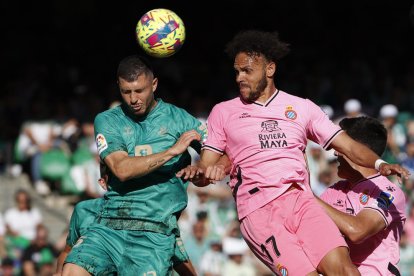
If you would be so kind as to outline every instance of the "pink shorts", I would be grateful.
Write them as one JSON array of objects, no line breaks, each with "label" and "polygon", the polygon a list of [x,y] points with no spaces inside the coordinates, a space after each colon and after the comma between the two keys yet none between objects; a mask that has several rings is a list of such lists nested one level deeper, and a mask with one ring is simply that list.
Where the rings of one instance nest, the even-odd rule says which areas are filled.
[{"label": "pink shorts", "polygon": [[292,189],[264,206],[254,211],[243,219],[240,226],[243,237],[256,256],[274,272],[278,275],[306,275],[315,270],[322,258],[331,250],[341,246],[347,247],[345,240],[334,223],[328,216],[311,193],[296,189]]}]

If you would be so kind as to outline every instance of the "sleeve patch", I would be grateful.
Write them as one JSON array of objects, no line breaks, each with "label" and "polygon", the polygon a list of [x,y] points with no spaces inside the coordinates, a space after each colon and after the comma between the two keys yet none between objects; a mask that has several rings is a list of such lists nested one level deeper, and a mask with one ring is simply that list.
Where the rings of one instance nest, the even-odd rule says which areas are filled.
[{"label": "sleeve patch", "polygon": [[393,195],[382,191],[378,197],[377,200],[377,205],[382,209],[388,209],[392,203],[394,199],[394,197]]},{"label": "sleeve patch", "polygon": [[96,142],[98,153],[101,154],[104,150],[108,148],[108,144],[103,134],[97,134],[96,138]]}]

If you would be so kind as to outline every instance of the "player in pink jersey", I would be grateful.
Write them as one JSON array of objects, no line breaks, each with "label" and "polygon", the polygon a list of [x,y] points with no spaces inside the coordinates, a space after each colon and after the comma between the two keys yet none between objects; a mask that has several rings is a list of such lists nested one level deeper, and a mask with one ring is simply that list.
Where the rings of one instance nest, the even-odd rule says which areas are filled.
[{"label": "player in pink jersey", "polygon": [[326,275],[360,275],[350,260],[346,243],[335,225],[315,199],[310,188],[306,160],[304,154],[308,138],[326,148],[331,147],[347,156],[356,163],[368,167],[374,167],[375,162],[384,175],[398,173],[407,176],[409,172],[400,166],[382,163],[378,156],[367,147],[353,140],[327,117],[319,107],[311,101],[288,94],[276,88],[274,78],[278,61],[289,52],[288,44],[280,41],[277,33],[257,31],[245,31],[237,35],[227,46],[227,52],[234,60],[234,66],[240,97],[217,104],[208,117],[208,137],[201,155],[199,168],[189,167],[177,173],[177,176],[191,179],[195,184],[201,186],[222,178],[224,173],[222,164],[217,163],[222,154],[226,154],[231,162],[230,181],[229,185],[236,201],[241,230],[244,238],[255,255],[274,272],[279,275],[316,275],[320,272]]},{"label": "player in pink jersey", "polygon": [[[351,260],[358,268],[362,275],[400,275],[397,266],[399,259],[399,242],[406,218],[405,214],[406,206],[406,196],[399,186],[390,181],[386,177],[381,175],[374,169],[361,166],[354,163],[344,156],[338,153],[338,176],[346,180],[340,181],[329,188],[322,194],[320,202],[338,227],[345,237],[350,249]],[[376,119],[367,117],[349,118],[341,120],[340,125],[343,130],[354,139],[366,145],[379,155],[384,152],[387,139],[387,132],[383,125]]]}]

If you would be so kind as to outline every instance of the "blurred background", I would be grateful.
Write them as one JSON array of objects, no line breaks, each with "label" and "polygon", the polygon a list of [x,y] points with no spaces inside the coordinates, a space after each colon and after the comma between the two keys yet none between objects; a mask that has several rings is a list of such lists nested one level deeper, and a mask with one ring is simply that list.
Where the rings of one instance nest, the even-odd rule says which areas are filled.
[{"label": "blurred background", "polygon": [[[279,32],[281,39],[291,44],[291,53],[278,64],[276,82],[279,89],[314,101],[336,122],[345,116],[369,115],[380,119],[389,131],[388,147],[383,159],[392,162],[399,162],[414,172],[414,18],[413,1],[352,1],[342,2],[307,0],[301,1],[246,1],[242,0],[202,1],[120,1],[114,2],[90,0],[30,1],[0,1],[0,57],[1,63],[0,86],[0,256],[3,273],[20,274],[26,264],[26,275],[50,275],[57,254],[64,246],[68,221],[74,205],[81,200],[103,196],[98,183],[99,169],[93,134],[93,120],[96,114],[117,103],[120,99],[115,77],[119,59],[131,54],[144,54],[135,41],[135,26],[141,16],[152,8],[169,8],[181,17],[186,27],[186,40],[180,51],[172,57],[161,59],[150,58],[160,81],[156,96],[184,108],[199,119],[205,119],[214,103],[237,96],[232,63],[224,53],[224,46],[238,30],[253,28]],[[201,275],[223,275],[224,267],[230,264],[254,275],[271,275],[248,251],[240,240],[233,201],[224,181],[219,188],[199,190],[190,184],[189,191],[189,205],[181,220],[184,244]],[[336,162],[331,154],[310,143],[307,151],[315,192],[320,193],[336,180]],[[414,275],[414,212],[412,208],[414,179],[409,179],[401,185],[408,195],[407,221],[401,247],[401,266],[403,275]],[[31,256],[47,244],[32,245],[39,235],[48,241],[49,252],[33,264]]]}]

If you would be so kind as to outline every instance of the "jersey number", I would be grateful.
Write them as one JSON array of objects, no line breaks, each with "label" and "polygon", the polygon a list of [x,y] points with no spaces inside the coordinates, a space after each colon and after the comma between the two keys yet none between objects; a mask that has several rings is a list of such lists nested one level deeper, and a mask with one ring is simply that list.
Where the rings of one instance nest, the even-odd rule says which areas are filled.
[{"label": "jersey number", "polygon": [[[279,257],[281,255],[278,249],[275,237],[272,235],[266,240],[266,244],[267,244],[271,243],[273,250],[276,256]],[[273,264],[273,259],[270,254],[269,252],[264,244],[261,244],[261,247],[263,254],[264,252]]]}]

